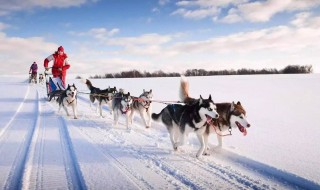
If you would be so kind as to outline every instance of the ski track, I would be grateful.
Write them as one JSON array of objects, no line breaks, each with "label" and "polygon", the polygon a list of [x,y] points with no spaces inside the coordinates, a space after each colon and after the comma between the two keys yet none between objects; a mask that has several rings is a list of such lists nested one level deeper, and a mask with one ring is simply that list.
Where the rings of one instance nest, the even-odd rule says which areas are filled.
[{"label": "ski track", "polygon": [[138,118],[128,131],[125,126],[125,118],[121,116],[118,128],[113,126],[113,118],[109,113],[109,107],[102,107],[106,115],[103,119],[91,107],[88,98],[78,95],[78,101],[79,119],[75,120],[68,117],[62,108],[61,113],[57,113],[58,106],[54,101],[48,103],[44,86],[33,86],[29,85],[23,98],[16,111],[0,132],[0,152],[6,152],[6,157],[0,157],[1,166],[0,181],[1,189],[121,189],[253,189],[257,190],[264,189],[317,189],[319,185],[289,173],[279,171],[256,161],[252,163],[249,159],[225,150],[222,150],[217,154],[199,159],[194,158],[198,146],[190,147],[182,146],[178,152],[173,152],[169,137],[156,128],[162,125],[154,123],[155,128],[145,129]]}]

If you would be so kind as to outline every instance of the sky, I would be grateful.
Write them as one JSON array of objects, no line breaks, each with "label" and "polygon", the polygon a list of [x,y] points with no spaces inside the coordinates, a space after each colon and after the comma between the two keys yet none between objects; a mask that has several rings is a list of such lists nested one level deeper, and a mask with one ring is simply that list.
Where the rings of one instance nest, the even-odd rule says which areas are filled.
[{"label": "sky", "polygon": [[[76,74],[102,74],[133,70],[153,72],[161,70],[167,72],[182,72],[188,69],[198,69],[213,70],[249,68],[254,69],[272,68],[281,69],[288,65],[312,65],[315,73],[320,73],[320,56],[320,0],[266,0],[262,1],[244,0],[186,0],[182,1],[168,0],[40,0],[16,0],[12,1],[0,0],[0,60],[1,64],[0,75],[13,74],[27,74],[31,64],[35,61],[42,66],[45,58],[56,51],[60,45],[64,46],[65,51],[68,55],[71,66],[68,72]],[[44,68],[40,67],[40,73]]]}]

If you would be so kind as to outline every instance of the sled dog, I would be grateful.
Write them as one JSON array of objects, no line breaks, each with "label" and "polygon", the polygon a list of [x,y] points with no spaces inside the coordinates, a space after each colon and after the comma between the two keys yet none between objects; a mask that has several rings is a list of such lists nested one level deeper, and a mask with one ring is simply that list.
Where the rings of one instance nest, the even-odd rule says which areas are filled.
[{"label": "sled dog", "polygon": [[[138,97],[133,97],[132,111],[131,112],[130,117],[131,123],[132,125],[134,114],[135,112],[139,112],[140,115],[146,128],[148,128],[151,126],[151,122],[152,104],[152,97],[153,99],[152,89],[149,91],[145,91],[145,89],[143,89],[143,93]],[[147,119],[146,121],[145,115],[147,115]]]},{"label": "sled dog", "polygon": [[[160,121],[166,126],[168,131],[170,135],[170,139],[174,150],[177,150],[179,145],[180,146],[183,144],[185,139],[189,132],[195,132],[200,142],[201,146],[196,155],[197,158],[201,156],[207,146],[205,142],[203,134],[206,129],[207,122],[209,122],[213,119],[218,118],[219,116],[216,110],[216,107],[210,95],[208,99],[203,99],[201,95],[199,99],[194,99],[187,104],[183,105],[179,104],[172,104],[165,107],[159,114],[153,113],[151,118],[156,121]],[[185,81],[181,80],[181,85],[185,85]]]},{"label": "sled dog", "polygon": [[[246,112],[239,100],[236,104],[234,102],[230,103],[216,103],[217,111],[220,116],[216,119],[212,120],[207,124],[206,129],[203,134],[206,147],[204,154],[207,155],[208,145],[208,138],[211,133],[216,133],[218,141],[218,146],[222,148],[222,138],[227,131],[231,132],[232,129],[237,128],[245,135],[247,134],[246,128],[250,128],[250,125],[246,118]],[[181,81],[180,90],[180,97],[182,101],[188,104],[193,103],[191,102],[195,100],[189,96],[189,84],[185,77],[182,77]]]},{"label": "sled dog", "polygon": [[29,73],[29,83],[32,83],[37,84],[37,74],[35,73]]},{"label": "sled dog", "polygon": [[106,89],[102,90],[99,88],[93,86],[90,80],[86,79],[85,83],[90,91],[89,98],[90,98],[91,104],[95,102],[96,99],[98,102],[100,116],[103,117],[102,112],[102,105],[107,104],[109,107],[111,111],[112,109],[112,99],[114,95],[117,91],[116,87],[111,88],[109,87]]},{"label": "sled dog", "polygon": [[44,78],[43,74],[39,74],[39,82],[40,84],[44,84]]},{"label": "sled dog", "polygon": [[75,85],[74,84],[70,86],[68,83],[68,87],[62,92],[60,96],[57,100],[59,104],[59,108],[58,112],[60,112],[62,106],[66,112],[68,116],[70,115],[68,111],[67,107],[71,106],[73,111],[74,117],[74,119],[77,119],[77,89]]},{"label": "sled dog", "polygon": [[246,128],[249,128],[251,126],[246,117],[246,112],[240,101],[236,102],[238,103],[231,102],[233,103],[216,103],[218,114],[219,112],[219,117],[217,120],[213,120],[207,127],[207,129],[204,135],[206,140],[211,133],[216,133],[218,141],[218,146],[222,148],[222,138],[227,131],[231,134],[232,129],[239,129],[239,130],[244,136],[248,133],[247,132]]},{"label": "sled dog", "polygon": [[131,129],[129,127],[130,115],[132,110],[132,106],[133,100],[131,96],[130,97],[130,92],[126,93],[125,94],[121,88],[118,93],[115,94],[113,99],[112,100],[112,106],[114,118],[114,126],[117,126],[118,124],[119,117],[122,115],[125,115],[126,119],[126,123],[127,129]]}]

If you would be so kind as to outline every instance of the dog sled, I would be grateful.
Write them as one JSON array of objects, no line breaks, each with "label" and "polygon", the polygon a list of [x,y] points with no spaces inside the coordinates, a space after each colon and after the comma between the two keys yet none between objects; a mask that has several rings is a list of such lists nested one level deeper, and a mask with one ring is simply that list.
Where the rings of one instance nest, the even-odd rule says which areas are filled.
[{"label": "dog sled", "polygon": [[46,86],[48,101],[51,101],[53,97],[54,99],[58,98],[65,89],[64,84],[63,86],[62,79],[59,77],[53,77],[53,75],[48,73],[49,72],[45,71],[44,76],[45,74]]}]

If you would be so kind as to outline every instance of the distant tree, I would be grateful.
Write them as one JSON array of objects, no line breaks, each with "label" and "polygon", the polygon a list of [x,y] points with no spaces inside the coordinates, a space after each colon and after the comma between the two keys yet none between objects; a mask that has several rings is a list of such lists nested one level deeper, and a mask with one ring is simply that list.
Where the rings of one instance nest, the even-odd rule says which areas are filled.
[{"label": "distant tree", "polygon": [[305,66],[293,65],[288,65],[288,66],[284,68],[281,72],[281,73],[286,74],[290,74],[305,73],[312,73],[313,71],[312,66],[310,65]]},{"label": "distant tree", "polygon": [[[161,70],[151,73],[146,71],[142,72],[135,70],[127,71],[123,71],[119,73],[108,73],[102,76],[100,75],[96,75],[92,77],[90,75],[90,78],[131,78],[154,77],[178,77],[182,74],[186,76],[201,76],[224,75],[241,75],[264,74],[280,74],[303,73],[312,73],[313,71],[312,65],[301,66],[297,65],[289,65],[284,68],[285,69],[280,70],[274,69],[266,69],[266,68],[259,70],[248,69],[246,68],[238,69],[237,71],[233,69],[229,70],[221,70],[217,71],[213,70],[209,71],[202,69],[189,69],[182,73],[181,74],[176,72],[166,73]],[[82,77],[78,76],[76,77],[79,79]]]}]

